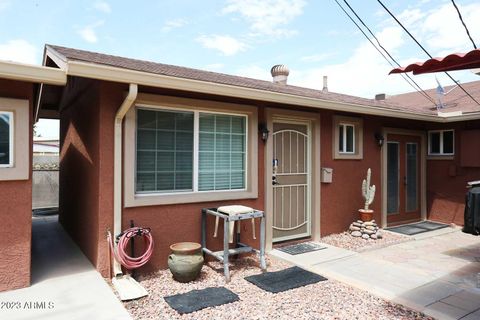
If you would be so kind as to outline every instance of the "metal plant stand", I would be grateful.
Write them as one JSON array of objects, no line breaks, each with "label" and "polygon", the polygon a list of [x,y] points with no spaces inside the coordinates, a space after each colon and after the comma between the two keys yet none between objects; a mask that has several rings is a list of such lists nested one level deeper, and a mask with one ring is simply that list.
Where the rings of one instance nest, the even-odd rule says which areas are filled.
[{"label": "metal plant stand", "polygon": [[[255,210],[253,212],[234,215],[225,214],[218,212],[216,208],[204,208],[202,211],[201,234],[201,239],[202,249],[204,253],[212,256],[223,263],[226,282],[230,282],[230,276],[228,263],[230,255],[237,255],[243,253],[254,252],[259,254],[260,264],[262,271],[266,271],[265,248],[265,216],[263,211]],[[236,237],[236,248],[229,248],[229,229],[230,223],[236,223],[234,222],[254,218],[261,218],[260,231],[260,246],[259,250],[253,248],[240,242],[240,233],[237,228]],[[224,220],[224,228],[223,251],[212,251],[206,247],[206,226],[207,214],[209,214],[220,218]]]}]

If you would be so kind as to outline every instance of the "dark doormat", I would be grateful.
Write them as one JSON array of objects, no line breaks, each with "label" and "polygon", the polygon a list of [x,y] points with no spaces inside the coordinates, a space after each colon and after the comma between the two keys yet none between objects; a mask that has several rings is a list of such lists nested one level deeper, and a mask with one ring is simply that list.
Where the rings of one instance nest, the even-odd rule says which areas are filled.
[{"label": "dark doormat", "polygon": [[316,243],[308,242],[306,243],[301,243],[287,246],[283,247],[277,248],[277,250],[287,253],[291,255],[296,255],[305,253],[319,250],[326,249],[326,247]]},{"label": "dark doormat", "polygon": [[386,228],[386,230],[407,235],[411,235],[409,236],[420,234],[426,232],[441,229],[449,226],[446,224],[429,221],[424,221],[417,223],[411,224],[388,228]]},{"label": "dark doormat", "polygon": [[295,266],[290,268],[275,272],[268,272],[247,277],[244,279],[266,291],[273,293],[277,293],[304,286],[322,281],[326,281],[327,278]]},{"label": "dark doormat", "polygon": [[164,300],[174,309],[179,313],[182,314],[194,312],[205,308],[218,306],[240,300],[238,295],[224,287],[211,287],[200,290],[193,290],[183,294],[180,294],[164,297]]}]

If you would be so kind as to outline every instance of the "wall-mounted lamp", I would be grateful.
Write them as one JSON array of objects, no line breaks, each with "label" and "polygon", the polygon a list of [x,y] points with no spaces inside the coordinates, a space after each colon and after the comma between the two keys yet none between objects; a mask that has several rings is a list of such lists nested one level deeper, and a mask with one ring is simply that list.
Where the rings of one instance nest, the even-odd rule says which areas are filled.
[{"label": "wall-mounted lamp", "polygon": [[258,127],[259,132],[261,133],[261,137],[264,142],[266,142],[268,138],[269,134],[269,131],[265,123],[260,123]]},{"label": "wall-mounted lamp", "polygon": [[378,146],[382,147],[384,142],[384,140],[385,140],[383,135],[379,133],[375,133],[375,138],[377,142]]}]

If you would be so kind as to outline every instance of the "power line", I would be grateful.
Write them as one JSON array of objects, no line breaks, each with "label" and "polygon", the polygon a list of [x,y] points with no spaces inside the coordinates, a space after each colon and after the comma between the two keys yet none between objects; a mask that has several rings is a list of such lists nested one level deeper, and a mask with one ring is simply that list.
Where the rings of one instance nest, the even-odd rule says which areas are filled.
[{"label": "power line", "polygon": [[[364,31],[350,15],[337,0],[334,0],[341,9],[347,16],[355,25],[372,45],[382,56],[389,64],[391,67],[395,68],[395,67],[385,55],[373,42]],[[423,90],[419,87],[419,86],[409,75],[405,74],[401,74],[402,78],[415,90],[420,93],[427,99],[431,101],[434,105],[436,105],[435,101]],[[413,85],[406,77],[408,77],[415,85]],[[419,88],[418,90],[415,86],[416,85]],[[420,88],[421,92],[419,90]]]},{"label": "power line", "polygon": [[477,49],[477,47],[475,43],[470,34],[469,30],[464,21],[460,11],[456,4],[454,0],[451,0],[453,5],[455,8],[458,14],[460,20],[463,25],[468,36],[473,45],[474,49]]},{"label": "power line", "polygon": [[[356,12],[350,5],[346,0],[344,0],[345,3],[352,12],[356,17],[368,31],[371,35],[376,41],[378,45],[390,58],[393,62],[397,64],[398,67],[401,67],[399,63],[396,60],[388,51],[385,47],[383,47],[379,40],[372,31],[360,17]],[[415,85],[417,88],[414,87],[414,89],[423,95],[435,105],[437,104],[435,102],[411,77],[407,74],[404,75],[409,78]],[[388,63],[393,67],[394,67],[390,62]],[[386,57],[384,57],[387,61]],[[404,79],[408,82],[405,78]],[[358,24],[357,27],[359,27]]]},{"label": "power line", "polygon": [[[377,1],[387,12],[402,28],[416,43],[430,58],[433,58],[428,52],[418,41],[406,28],[396,17],[382,2],[381,0],[377,0]],[[480,106],[480,104],[471,94],[467,92],[463,86],[455,80],[453,78],[449,73],[445,71],[444,73],[457,85],[461,88],[464,93]]]}]

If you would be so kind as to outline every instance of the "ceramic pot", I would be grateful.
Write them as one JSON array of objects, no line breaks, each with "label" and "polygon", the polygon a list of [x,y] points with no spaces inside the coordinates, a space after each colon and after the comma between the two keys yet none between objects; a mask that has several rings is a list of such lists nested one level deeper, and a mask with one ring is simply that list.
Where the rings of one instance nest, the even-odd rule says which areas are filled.
[{"label": "ceramic pot", "polygon": [[374,211],[372,210],[359,209],[359,216],[361,221],[365,222],[373,220],[373,215]]},{"label": "ceramic pot", "polygon": [[182,242],[180,243],[172,244],[170,248],[172,252],[168,258],[168,266],[175,280],[183,283],[193,281],[199,276],[204,260],[200,244],[191,242]]}]

